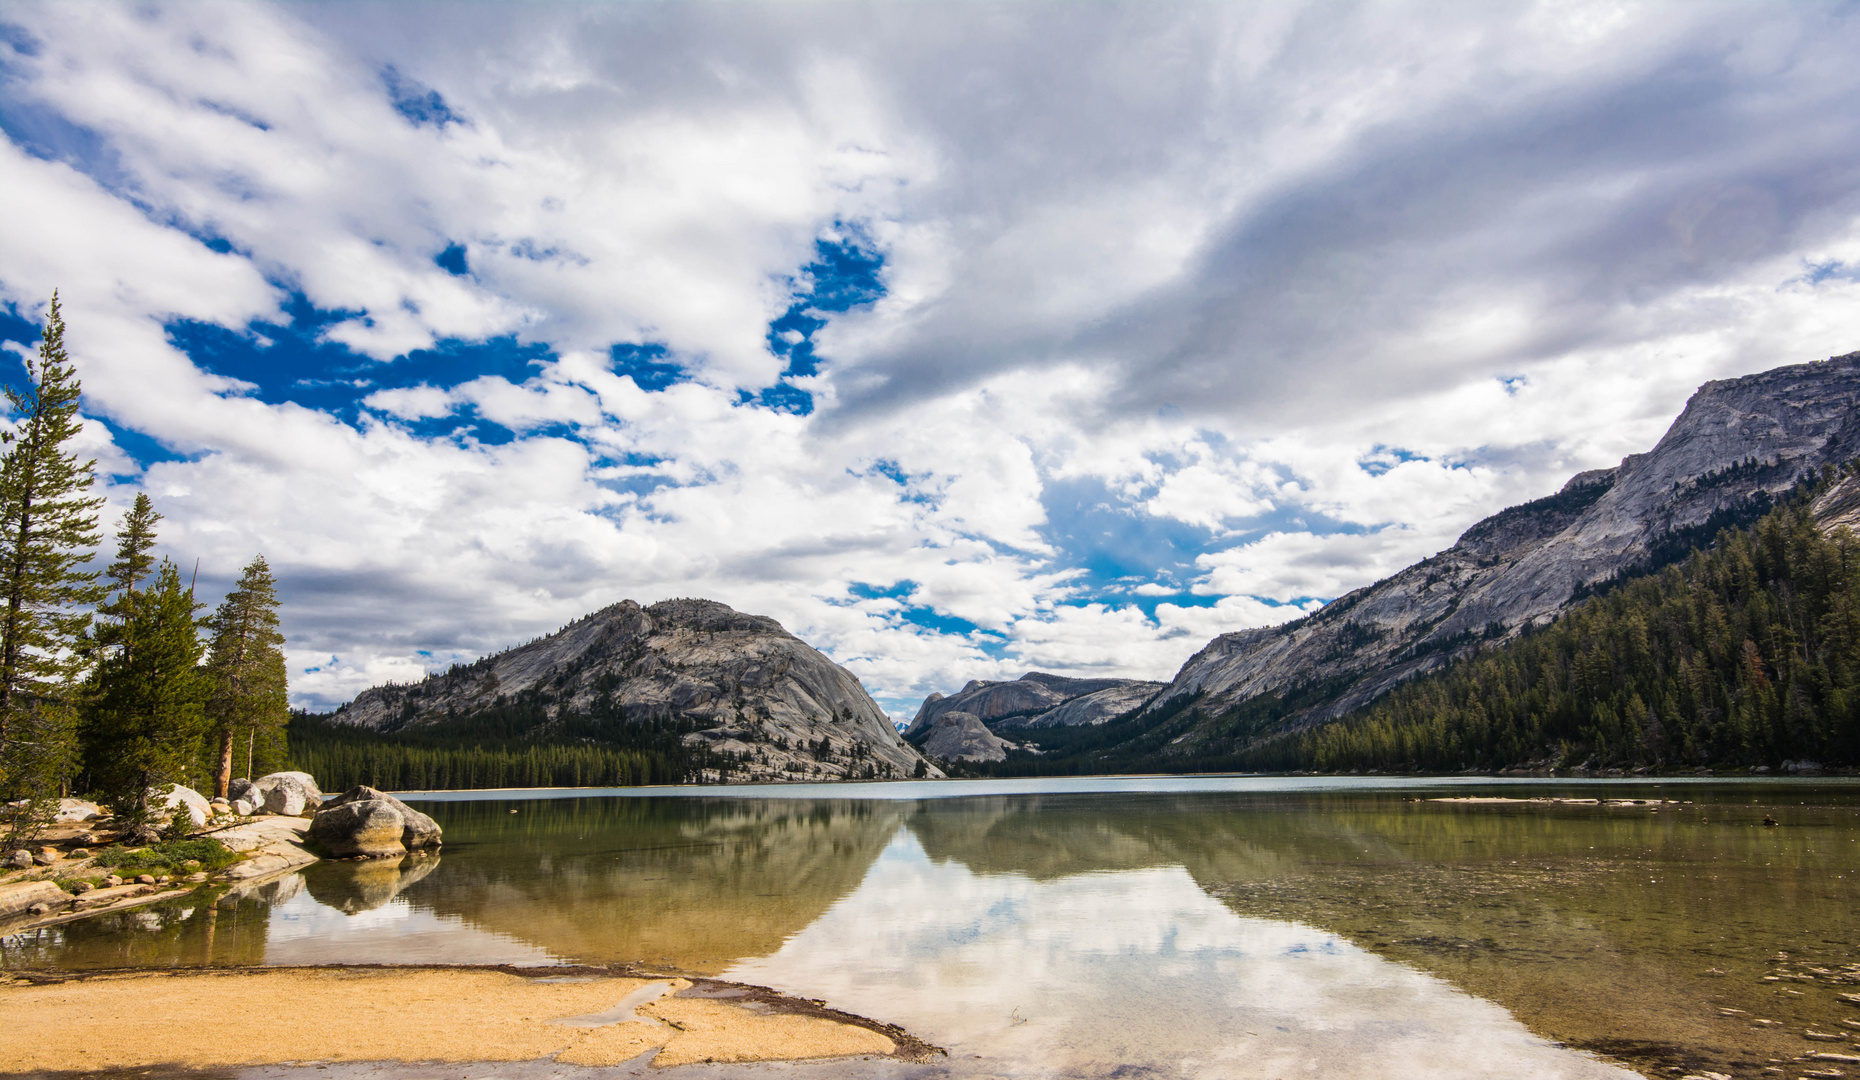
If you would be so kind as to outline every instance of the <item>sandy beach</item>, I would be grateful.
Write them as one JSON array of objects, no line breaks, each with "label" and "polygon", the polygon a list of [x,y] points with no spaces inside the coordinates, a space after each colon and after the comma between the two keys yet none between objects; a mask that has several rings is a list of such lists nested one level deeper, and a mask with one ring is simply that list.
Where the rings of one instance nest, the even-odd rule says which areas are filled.
[{"label": "sandy beach", "polygon": [[863,1056],[901,1061],[932,1057],[938,1052],[902,1031],[764,989],[704,980],[614,974],[604,969],[365,968],[351,967],[128,972],[64,976],[15,974],[0,981],[0,1008],[16,1031],[56,1032],[56,1038],[14,1040],[0,1050],[0,1073],[56,1073],[135,1068],[218,1068],[300,1062],[527,1062],[548,1059],[565,1065],[612,1066],[645,1058],[654,1066],[801,1060]]}]

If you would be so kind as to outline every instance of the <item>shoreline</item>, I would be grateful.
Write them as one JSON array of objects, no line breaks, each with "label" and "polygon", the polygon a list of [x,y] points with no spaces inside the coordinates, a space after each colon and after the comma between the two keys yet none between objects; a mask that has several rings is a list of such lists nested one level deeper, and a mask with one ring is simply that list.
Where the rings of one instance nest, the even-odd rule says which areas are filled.
[{"label": "shoreline", "polygon": [[[531,1063],[597,1067],[666,1067],[855,1059],[904,1065],[924,1064],[946,1053],[903,1029],[761,986],[625,966],[403,965],[344,964],[68,971],[24,970],[0,972],[0,1007],[21,1030],[58,1031],[55,1041],[21,1040],[0,1049],[0,1073],[61,1074],[110,1069],[223,1069],[306,1063],[364,1065]],[[274,1014],[237,1007],[255,999],[297,1002],[316,1020],[312,1028],[282,1027]],[[216,1017],[177,1041],[173,1023],[190,1014]],[[392,1010],[393,1024],[381,1024],[382,1010]]]},{"label": "shoreline", "polygon": [[[227,890],[221,895],[240,893],[322,860],[303,845],[310,818],[263,815],[188,834],[187,839],[215,839],[243,857],[215,872],[179,877],[168,874],[144,883],[132,879],[115,886],[106,885],[75,893],[66,892],[58,881],[96,877],[96,854],[9,872],[0,881],[0,935],[26,932],[156,903],[204,891]],[[34,884],[48,885],[50,889],[30,890]],[[29,909],[42,906],[48,910],[36,913]]]}]

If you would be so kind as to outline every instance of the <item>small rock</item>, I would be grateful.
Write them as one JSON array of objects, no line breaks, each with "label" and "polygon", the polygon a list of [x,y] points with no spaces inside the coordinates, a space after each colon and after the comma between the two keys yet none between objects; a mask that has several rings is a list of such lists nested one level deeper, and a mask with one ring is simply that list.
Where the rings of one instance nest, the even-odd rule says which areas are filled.
[{"label": "small rock", "polygon": [[1811,1040],[1844,1042],[1846,1037],[1839,1033],[1828,1033],[1820,1032],[1809,1029],[1804,1032],[1805,1037]]},{"label": "small rock", "polygon": [[96,887],[93,883],[87,880],[80,880],[73,885],[74,891],[78,894],[83,894],[94,890]]},{"label": "small rock", "polygon": [[119,876],[114,874],[105,876],[104,883],[106,887],[116,887],[124,884],[124,879]]},{"label": "small rock", "polygon": [[49,904],[42,902],[38,902],[30,905],[27,910],[29,914],[38,915],[42,915],[47,914],[50,910]]},{"label": "small rock", "polygon": [[90,854],[89,850],[83,847],[79,847],[73,849],[70,853],[70,857],[77,859],[81,859],[88,858]]},{"label": "small rock", "polygon": [[199,870],[202,865],[200,861],[191,859],[184,861],[181,865],[181,869],[191,872]]},{"label": "small rock", "polygon": [[195,872],[187,876],[185,880],[191,883],[198,883],[208,881],[208,875],[203,872]]},{"label": "small rock", "polygon": [[43,866],[49,866],[58,861],[58,853],[54,850],[44,850],[33,856],[32,861],[37,864]]},{"label": "small rock", "polygon": [[30,868],[34,863],[33,854],[25,849],[17,849],[7,854],[4,861],[5,866],[12,869]]},{"label": "small rock", "polygon": [[226,807],[230,806],[230,800],[222,796],[217,796],[209,800],[211,806]]},{"label": "small rock", "polygon": [[138,884],[149,885],[156,884],[156,879],[153,875],[147,874],[141,874],[134,879]]},{"label": "small rock", "polygon": [[244,799],[236,800],[231,803],[231,810],[235,815],[243,817],[251,816],[253,811],[252,805]]},{"label": "small rock", "polygon": [[145,846],[161,842],[161,833],[152,826],[145,824],[132,829],[122,838],[125,843]]}]

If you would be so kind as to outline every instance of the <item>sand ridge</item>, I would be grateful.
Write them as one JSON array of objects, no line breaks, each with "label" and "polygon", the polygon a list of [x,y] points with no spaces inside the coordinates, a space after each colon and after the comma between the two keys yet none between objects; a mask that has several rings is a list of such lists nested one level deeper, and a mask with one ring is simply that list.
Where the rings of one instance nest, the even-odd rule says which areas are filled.
[{"label": "sand ridge", "polygon": [[[193,1068],[302,1062],[526,1061],[547,1058],[574,1065],[618,1065],[655,1050],[653,1066],[808,1059],[864,1055],[916,1057],[932,1049],[896,1030],[767,991],[710,982],[538,969],[532,975],[503,970],[439,968],[278,968],[117,973],[62,978],[17,977],[0,982],[0,1009],[12,1030],[56,1033],[56,1037],[9,1040],[0,1047],[0,1072],[73,1072],[165,1065]],[[592,1028],[558,1022],[602,1014],[657,982],[664,993],[632,1010],[632,1017]],[[288,1010],[252,1007],[255,1002],[291,1004]]]}]

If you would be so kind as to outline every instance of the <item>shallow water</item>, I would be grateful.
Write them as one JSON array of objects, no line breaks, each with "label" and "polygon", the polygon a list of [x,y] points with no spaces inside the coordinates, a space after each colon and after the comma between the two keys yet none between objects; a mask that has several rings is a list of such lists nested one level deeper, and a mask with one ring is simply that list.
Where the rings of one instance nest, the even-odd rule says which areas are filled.
[{"label": "shallow water", "polygon": [[[242,897],[178,903],[4,939],[4,965],[64,968],[295,963],[629,963],[763,983],[905,1027],[950,1051],[950,1073],[1013,1076],[1625,1076],[1614,1062],[1660,1077],[1707,1069],[1752,1078],[1860,1069],[1798,1058],[1816,1052],[1860,1056],[1860,1009],[1837,995],[1860,992],[1860,785],[1838,781],[1531,782],[1482,780],[1162,778],[536,793],[452,793],[419,801],[447,830],[443,856],[394,864],[320,864]],[[1436,801],[1490,796],[1508,799],[1634,799],[1636,803]]]}]

